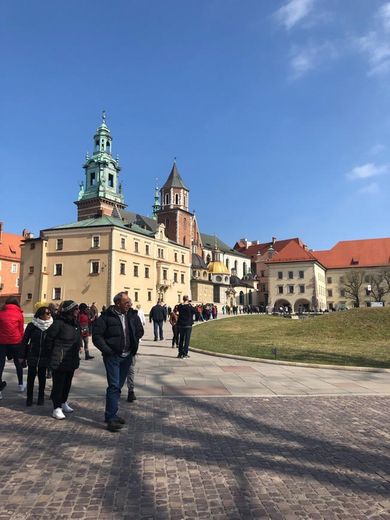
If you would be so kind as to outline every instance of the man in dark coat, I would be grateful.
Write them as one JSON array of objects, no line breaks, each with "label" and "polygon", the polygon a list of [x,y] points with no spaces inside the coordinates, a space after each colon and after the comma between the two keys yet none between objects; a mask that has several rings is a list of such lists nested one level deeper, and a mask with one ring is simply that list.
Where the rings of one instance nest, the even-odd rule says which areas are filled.
[{"label": "man in dark coat", "polygon": [[94,344],[102,353],[106,371],[108,385],[106,393],[105,421],[109,431],[115,432],[122,428],[125,421],[117,415],[121,390],[125,381],[134,356],[138,349],[139,340],[144,335],[144,330],[137,313],[129,313],[131,301],[126,292],[120,292],[114,298],[114,305],[108,308],[93,324],[92,340]]},{"label": "man in dark coat", "polygon": [[152,307],[149,314],[149,318],[150,324],[153,320],[154,336],[154,341],[157,341],[158,339],[163,340],[163,324],[167,319],[167,311],[165,307],[161,304],[160,299],[156,305]]},{"label": "man in dark coat", "polygon": [[183,303],[177,306],[178,314],[178,319],[177,323],[179,338],[179,352],[177,357],[182,359],[184,358],[188,358],[189,356],[188,352],[193,322],[195,314],[195,310],[190,303],[189,298],[186,294],[183,298]]}]

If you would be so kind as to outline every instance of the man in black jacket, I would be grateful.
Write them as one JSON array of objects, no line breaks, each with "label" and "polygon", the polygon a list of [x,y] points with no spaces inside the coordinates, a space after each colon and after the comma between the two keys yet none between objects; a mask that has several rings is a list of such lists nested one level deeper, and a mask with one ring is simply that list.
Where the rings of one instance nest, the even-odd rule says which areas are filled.
[{"label": "man in black jacket", "polygon": [[108,385],[106,395],[105,420],[108,430],[114,432],[123,427],[124,420],[117,415],[120,395],[134,356],[138,349],[139,339],[144,335],[144,330],[137,313],[129,312],[131,301],[126,292],[120,292],[114,298],[114,304],[93,323],[93,343],[102,353],[106,371]]},{"label": "man in black jacket", "polygon": [[149,315],[149,321],[152,322],[153,320],[154,334],[154,341],[157,341],[158,339],[163,340],[163,324],[167,319],[167,312],[165,307],[161,304],[160,299],[156,305],[151,308]]},{"label": "man in black jacket", "polygon": [[178,314],[178,319],[177,324],[179,339],[179,352],[177,357],[182,359],[189,357],[188,353],[190,340],[195,313],[195,310],[190,303],[188,296],[183,296],[183,303],[177,306]]}]

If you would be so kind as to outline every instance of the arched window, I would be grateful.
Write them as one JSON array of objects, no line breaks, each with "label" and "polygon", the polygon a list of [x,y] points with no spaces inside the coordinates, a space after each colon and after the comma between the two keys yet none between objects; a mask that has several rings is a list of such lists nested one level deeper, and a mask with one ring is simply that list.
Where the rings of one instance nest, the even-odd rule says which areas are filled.
[{"label": "arched window", "polygon": [[168,205],[169,203],[169,194],[165,194],[165,204]]},{"label": "arched window", "polygon": [[249,302],[248,302],[251,306],[252,304],[252,292],[250,289],[249,294]]},{"label": "arched window", "polygon": [[106,143],[106,151],[109,152],[110,152],[110,143],[108,140]]},{"label": "arched window", "polygon": [[239,301],[240,305],[244,305],[244,295],[243,291],[240,291],[239,296]]},{"label": "arched window", "polygon": [[97,139],[95,142],[95,150],[97,151],[99,148],[99,142]]},{"label": "arched window", "polygon": [[179,205],[179,194],[176,194],[175,197],[175,204],[178,205]]}]

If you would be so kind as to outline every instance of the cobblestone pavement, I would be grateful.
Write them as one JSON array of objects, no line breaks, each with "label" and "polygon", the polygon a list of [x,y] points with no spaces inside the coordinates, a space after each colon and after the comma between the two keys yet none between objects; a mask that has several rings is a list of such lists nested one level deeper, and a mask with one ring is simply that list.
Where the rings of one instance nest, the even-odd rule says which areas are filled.
[{"label": "cobblestone pavement", "polygon": [[178,360],[169,340],[155,343],[148,323],[136,367],[136,392],[139,399],[133,403],[121,402],[121,413],[128,423],[120,433],[109,433],[102,423],[106,382],[101,356],[92,348],[95,360],[82,362],[74,380],[70,398],[75,412],[63,421],[52,420],[50,401],[42,407],[25,408],[25,395],[16,393],[17,383],[13,365],[7,362],[5,375],[8,384],[0,404],[0,520],[107,519],[156,520],[210,519],[215,520],[286,519],[346,519],[351,520],[390,519],[390,373],[333,370],[275,365],[207,356],[193,352],[189,360]]},{"label": "cobblestone pavement", "polygon": [[45,519],[213,519],[217,520],[254,519],[362,519],[390,519],[390,397],[371,396],[295,397],[203,397],[157,397],[140,399],[133,403],[122,403],[121,411],[128,424],[120,433],[108,433],[102,423],[103,400],[82,399],[72,402],[76,411],[63,422],[49,418],[50,407],[25,409],[20,399],[10,398],[2,402],[0,428],[1,461],[0,472],[0,520]]}]

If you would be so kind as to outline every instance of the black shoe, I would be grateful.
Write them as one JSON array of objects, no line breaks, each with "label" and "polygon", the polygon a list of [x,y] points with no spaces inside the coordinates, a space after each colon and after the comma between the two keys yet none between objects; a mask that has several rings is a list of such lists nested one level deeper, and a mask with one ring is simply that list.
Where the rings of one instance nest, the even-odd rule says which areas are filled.
[{"label": "black shoe", "polygon": [[134,391],[129,391],[128,393],[127,402],[132,402],[136,400],[137,399],[135,394]]},{"label": "black shoe", "polygon": [[33,402],[32,396],[31,398],[27,398],[26,401],[26,406],[32,406]]},{"label": "black shoe", "polygon": [[163,336],[162,338],[161,336],[160,341],[164,340]]},{"label": "black shoe", "polygon": [[107,423],[107,430],[111,432],[116,432],[120,430],[123,426],[123,424],[117,421],[111,421]]},{"label": "black shoe", "polygon": [[177,356],[177,358],[182,358],[183,357],[182,354],[179,353]]},{"label": "black shoe", "polygon": [[0,384],[0,391],[1,391],[5,388],[7,384],[6,381],[2,381]]},{"label": "black shoe", "polygon": [[[116,416],[116,418],[114,420],[110,421],[110,423],[115,422],[113,423],[118,423],[122,425],[126,424],[126,422],[122,417],[118,416]],[[108,422],[106,419],[105,422],[106,423],[108,424]]]},{"label": "black shoe", "polygon": [[43,406],[44,404],[44,397],[38,397],[37,404],[39,406]]},{"label": "black shoe", "polygon": [[158,341],[158,339],[156,338],[154,338],[154,341]]}]

